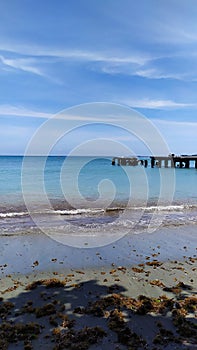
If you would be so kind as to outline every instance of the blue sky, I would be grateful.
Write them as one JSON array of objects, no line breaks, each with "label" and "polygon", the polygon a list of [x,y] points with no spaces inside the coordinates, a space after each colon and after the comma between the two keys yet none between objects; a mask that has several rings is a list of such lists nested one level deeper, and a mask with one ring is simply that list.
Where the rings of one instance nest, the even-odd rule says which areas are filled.
[{"label": "blue sky", "polygon": [[[152,121],[161,132],[173,153],[197,153],[197,20],[197,4],[195,0],[86,0],[47,0],[5,0],[0,3],[0,154],[23,154],[31,137],[44,122],[63,109],[84,103],[101,102],[123,104],[137,110]],[[109,128],[101,127],[97,129],[89,127],[89,129],[82,128],[76,132],[58,152],[67,153],[72,147],[72,138],[83,139],[88,130],[92,137],[109,137]],[[120,131],[113,129],[114,140],[123,137]],[[125,138],[127,146],[131,142],[125,133]],[[143,151],[139,145],[138,154]]]}]

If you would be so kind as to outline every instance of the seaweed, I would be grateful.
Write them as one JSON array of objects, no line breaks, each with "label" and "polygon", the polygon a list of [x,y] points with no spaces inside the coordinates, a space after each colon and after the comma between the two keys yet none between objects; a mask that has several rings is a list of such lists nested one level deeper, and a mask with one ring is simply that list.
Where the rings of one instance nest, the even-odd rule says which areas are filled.
[{"label": "seaweed", "polygon": [[55,336],[55,341],[56,345],[54,346],[53,350],[62,350],[67,348],[73,350],[85,350],[89,348],[91,344],[95,344],[99,341],[98,340],[106,336],[106,332],[100,327],[96,326],[97,327],[85,327],[79,331],[71,330],[60,330],[59,328],[54,330],[53,333],[54,338]]}]

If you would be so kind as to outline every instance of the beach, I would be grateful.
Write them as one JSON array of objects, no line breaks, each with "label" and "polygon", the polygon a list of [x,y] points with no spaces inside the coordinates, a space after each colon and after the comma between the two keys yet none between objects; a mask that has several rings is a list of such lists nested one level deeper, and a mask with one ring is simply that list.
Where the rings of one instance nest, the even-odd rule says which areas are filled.
[{"label": "beach", "polygon": [[[113,167],[110,160],[71,157],[72,172],[65,171],[63,178],[72,182],[74,169],[78,170],[78,165],[85,161],[87,164],[80,173],[79,179],[80,199],[77,195],[76,189],[67,185],[65,194],[59,180],[65,158],[49,157],[45,172],[44,183],[40,182],[41,178],[39,170],[43,160],[39,157],[28,157],[26,186],[21,187],[22,157],[0,157],[2,171],[0,185],[1,198],[0,223],[0,349],[5,350],[23,349],[28,350],[34,349],[59,350],[63,349],[118,350],[130,349],[167,350],[175,349],[180,350],[196,349],[197,337],[196,306],[197,278],[197,246],[196,227],[197,221],[196,192],[196,171],[192,169],[176,169],[176,184],[173,201],[169,200],[170,191],[160,193],[160,169],[145,168],[149,188],[147,201],[140,175],[141,168],[127,170],[135,185],[132,192],[122,167]],[[99,187],[102,179],[108,179],[116,185],[117,191],[113,197],[109,186]],[[40,189],[41,183],[47,195],[47,203],[43,199]],[[170,169],[163,169],[163,175],[167,176]]]},{"label": "beach", "polygon": [[1,237],[1,258],[0,262],[1,274],[0,302],[1,318],[0,332],[1,336],[0,348],[5,349],[145,349],[196,349],[197,336],[196,332],[197,276],[196,272],[197,264],[197,246],[195,224],[187,227],[162,228],[152,233],[144,233],[137,235],[128,235],[111,245],[104,247],[79,249],[62,245],[42,234]]},{"label": "beach", "polygon": [[160,1],[99,0],[57,1],[8,0],[0,2],[0,73],[1,83],[0,106],[0,350],[197,350],[197,95],[197,70],[196,66],[197,48],[197,2],[172,0]]}]

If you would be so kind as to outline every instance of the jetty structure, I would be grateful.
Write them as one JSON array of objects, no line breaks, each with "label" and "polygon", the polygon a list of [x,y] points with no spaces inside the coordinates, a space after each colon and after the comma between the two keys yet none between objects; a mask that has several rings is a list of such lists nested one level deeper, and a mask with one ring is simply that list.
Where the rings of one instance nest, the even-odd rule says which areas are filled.
[{"label": "jetty structure", "polygon": [[125,166],[136,166],[140,164],[140,165],[144,165],[146,168],[148,165],[148,159],[144,159],[144,160],[136,158],[137,157],[114,157],[112,160],[112,165]]},{"label": "jetty structure", "polygon": [[194,168],[197,169],[197,155],[180,155],[170,154],[167,156],[154,156],[146,157],[146,159],[139,159],[136,157],[114,157],[112,160],[112,165],[125,166],[134,166],[141,165],[145,167],[148,167],[150,163],[151,168],[156,168],[154,167],[162,168],[160,167],[171,168],[190,168],[192,164]]}]

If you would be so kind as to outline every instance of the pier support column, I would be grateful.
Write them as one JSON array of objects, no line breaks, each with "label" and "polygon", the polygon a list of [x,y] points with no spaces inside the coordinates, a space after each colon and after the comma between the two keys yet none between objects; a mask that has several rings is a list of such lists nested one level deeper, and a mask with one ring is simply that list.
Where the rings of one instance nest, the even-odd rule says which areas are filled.
[{"label": "pier support column", "polygon": [[197,169],[197,160],[195,160],[195,169]]},{"label": "pier support column", "polygon": [[147,168],[148,164],[148,160],[146,158],[144,161],[144,167]]},{"label": "pier support column", "polygon": [[127,159],[123,158],[121,160],[121,165],[126,166],[126,160]]},{"label": "pier support column", "polygon": [[153,157],[151,157],[151,168],[154,168],[155,164],[155,158]]},{"label": "pier support column", "polygon": [[166,168],[168,168],[168,160],[166,160],[164,161],[165,167]]},{"label": "pier support column", "polygon": [[157,165],[159,169],[160,167],[161,169],[161,165],[162,161],[160,160],[159,159],[157,163],[159,164]]},{"label": "pier support column", "polygon": [[174,159],[171,159],[171,168],[174,168],[176,164],[175,165]]},{"label": "pier support column", "polygon": [[190,166],[190,162],[191,161],[187,160],[185,162],[185,168],[189,168]]}]

